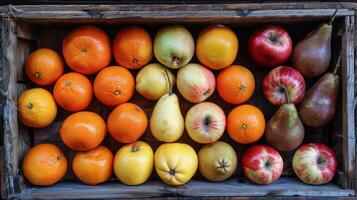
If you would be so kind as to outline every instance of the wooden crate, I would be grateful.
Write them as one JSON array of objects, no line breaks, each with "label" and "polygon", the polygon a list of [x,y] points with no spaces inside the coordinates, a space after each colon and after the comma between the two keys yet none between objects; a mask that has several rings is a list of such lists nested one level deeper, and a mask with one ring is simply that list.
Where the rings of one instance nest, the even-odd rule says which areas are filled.
[{"label": "wooden crate", "polygon": [[[355,81],[354,69],[356,62],[355,58],[356,32],[355,14],[356,4],[350,3],[271,3],[267,4],[159,5],[123,5],[27,6],[0,6],[1,47],[0,51],[1,63],[1,92],[3,96],[1,103],[2,124],[0,157],[1,173],[1,193],[3,198],[40,199],[56,198],[67,199],[83,198],[87,199],[110,198],[137,198],[142,197],[191,196],[198,197],[217,196],[272,197],[301,196],[354,198],[356,194],[356,157],[354,85]],[[60,110],[55,122],[48,127],[41,129],[30,129],[23,126],[17,119],[16,100],[21,91],[34,86],[24,75],[23,64],[25,56],[38,47],[49,47],[61,52],[61,41],[68,31],[79,24],[94,24],[104,29],[112,38],[117,30],[127,24],[137,24],[143,26],[153,35],[159,27],[169,24],[182,24],[189,28],[195,37],[204,26],[214,23],[228,24],[237,34],[240,41],[239,53],[235,63],[244,65],[254,72],[256,83],[255,95],[247,102],[257,106],[263,110],[266,120],[270,118],[276,109],[263,98],[261,87],[261,80],[268,71],[253,66],[246,53],[247,39],[253,29],[264,23],[276,23],[285,27],[292,36],[295,44],[317,25],[326,20],[332,15],[336,6],[341,6],[334,24],[333,43],[333,54],[330,71],[336,62],[338,55],[342,54],[342,67],[339,71],[342,82],[341,91],[339,95],[338,112],[333,123],[318,129],[307,128],[304,142],[323,142],[332,147],[337,155],[339,166],[335,179],[329,184],[318,186],[304,185],[293,173],[291,167],[291,159],[293,152],[283,153],[285,167],[283,175],[278,181],[270,185],[262,186],[251,184],[242,177],[240,167],[234,176],[228,180],[220,183],[213,183],[205,180],[197,173],[193,179],[185,185],[177,187],[165,185],[154,172],[149,182],[139,186],[125,186],[112,178],[109,182],[96,186],[88,186],[76,181],[70,169],[63,181],[51,187],[36,187],[28,183],[24,178],[21,171],[21,161],[25,152],[34,144],[48,142],[58,144],[65,152],[70,161],[74,153],[63,145],[58,136],[58,129],[62,121],[70,113]],[[136,92],[131,101],[141,105],[149,118],[155,102],[147,101]],[[94,100],[89,109],[101,114],[105,119],[111,110]],[[223,102],[215,92],[208,100],[219,104],[227,114],[234,106]],[[249,145],[240,145],[231,141],[226,135],[221,139],[227,141],[235,148],[239,158]],[[108,136],[103,143],[115,153],[121,145]],[[141,139],[150,143],[154,149],[161,143],[155,140],[148,130]],[[184,115],[192,105],[179,95],[181,109]],[[201,146],[194,142],[185,134],[179,141],[189,143],[197,150]],[[306,79],[309,88],[317,79]],[[263,138],[257,143],[265,143]],[[138,71],[132,71],[134,77]],[[192,62],[198,62],[196,57]]]}]

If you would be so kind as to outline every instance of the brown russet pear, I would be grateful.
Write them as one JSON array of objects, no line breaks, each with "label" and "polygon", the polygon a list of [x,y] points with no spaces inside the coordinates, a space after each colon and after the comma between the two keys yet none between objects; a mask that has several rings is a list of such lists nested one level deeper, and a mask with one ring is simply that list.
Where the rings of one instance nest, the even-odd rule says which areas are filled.
[{"label": "brown russet pear", "polygon": [[299,115],[303,123],[309,126],[316,128],[321,127],[328,124],[333,118],[336,112],[337,100],[338,95],[340,86],[340,81],[339,77],[336,73],[340,62],[341,57],[339,57],[336,68],[332,73],[330,72],[325,74],[307,91],[303,100],[300,104],[298,110]]},{"label": "brown russet pear", "polygon": [[318,76],[322,74],[326,71],[329,66],[331,58],[331,47],[332,27],[332,23],[336,15],[338,9],[337,8],[329,23],[324,23],[315,29],[311,32],[302,40],[296,45],[293,51],[292,58],[292,66],[296,68],[303,76],[308,77],[314,77]]}]

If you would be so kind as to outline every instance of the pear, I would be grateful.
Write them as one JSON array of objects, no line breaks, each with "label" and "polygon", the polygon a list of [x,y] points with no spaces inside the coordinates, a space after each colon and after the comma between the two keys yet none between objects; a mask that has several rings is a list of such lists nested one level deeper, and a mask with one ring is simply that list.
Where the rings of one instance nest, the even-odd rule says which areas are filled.
[{"label": "pear", "polygon": [[175,77],[173,74],[169,69],[158,63],[153,63],[147,65],[140,70],[136,77],[136,90],[147,99],[152,100],[158,100],[160,97],[169,92],[170,88],[165,73],[166,72],[168,73],[170,80],[170,81],[174,86],[176,79],[175,81]]},{"label": "pear", "polygon": [[332,23],[338,10],[337,8],[335,12],[328,23],[324,23],[315,29],[310,33],[301,41],[296,45],[293,51],[292,58],[292,65],[302,74],[306,77],[315,77],[320,75],[324,73],[327,69],[330,63],[331,57],[331,47],[332,27]]},{"label": "pear", "polygon": [[199,162],[199,170],[202,175],[207,179],[214,182],[221,181],[225,180],[232,176],[236,169],[237,165],[237,156],[234,150],[230,145],[222,141],[218,141],[213,143],[205,145],[201,148],[198,154]]},{"label": "pear", "polygon": [[160,29],[157,33],[154,40],[154,54],[157,60],[162,64],[170,68],[177,69],[187,64],[192,59],[194,52],[195,46],[193,38],[191,34],[184,26],[178,25],[171,26],[167,26]]},{"label": "pear", "polygon": [[168,72],[165,70],[166,77],[168,82],[170,86],[170,91],[166,94],[161,97],[160,98],[155,106],[151,116],[150,123],[150,129],[153,136],[158,140],[164,142],[173,142],[177,140],[182,136],[184,129],[184,119],[182,115],[180,110],[179,103],[177,95],[172,92],[172,84],[169,78]]},{"label": "pear", "polygon": [[326,73],[307,91],[305,96],[303,100],[299,106],[298,112],[304,124],[316,128],[321,127],[328,124],[333,118],[336,112],[337,101],[337,97],[339,92],[340,85],[340,81],[339,77],[336,72],[340,64],[341,57],[339,57],[335,68],[333,72]]},{"label": "pear", "polygon": [[300,119],[296,108],[294,104],[290,103],[288,99],[288,103],[281,105],[267,124],[265,135],[267,143],[271,145],[279,151],[289,151],[293,150],[299,146],[300,146],[303,141],[305,132],[304,127]]}]

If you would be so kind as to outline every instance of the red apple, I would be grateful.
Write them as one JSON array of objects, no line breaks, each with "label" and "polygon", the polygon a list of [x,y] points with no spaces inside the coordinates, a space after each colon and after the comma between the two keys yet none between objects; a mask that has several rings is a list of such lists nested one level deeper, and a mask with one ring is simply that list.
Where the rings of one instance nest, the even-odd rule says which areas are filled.
[{"label": "red apple", "polygon": [[272,67],[280,65],[284,63],[288,60],[291,55],[292,51],[292,41],[287,31],[281,27],[274,25],[268,25],[257,29],[254,31],[249,40],[248,45],[248,52],[252,60],[258,65],[264,67]]},{"label": "red apple", "polygon": [[267,100],[275,106],[279,106],[285,103],[291,103],[295,104],[299,103],[303,99],[305,92],[305,82],[303,76],[296,70],[290,67],[286,66],[279,66],[270,71],[263,79],[263,92]]},{"label": "red apple", "polygon": [[270,146],[264,145],[255,145],[247,150],[244,154],[242,158],[242,165],[244,176],[254,183],[259,184],[269,184],[277,180],[281,176],[283,169],[283,162],[282,158],[278,152]]},{"label": "red apple", "polygon": [[226,118],[224,112],[220,107],[213,103],[209,102],[203,102],[193,106],[187,113],[186,117],[185,122],[186,129],[190,137],[195,141],[199,143],[205,144],[217,141],[223,134],[225,129],[226,122]]},{"label": "red apple", "polygon": [[335,155],[331,149],[327,146],[323,144],[313,143],[308,143],[310,144],[305,144],[298,148],[294,155],[292,163],[295,174],[305,183],[309,184],[316,185],[324,184],[330,182],[333,178],[335,174],[337,167],[337,161]]}]

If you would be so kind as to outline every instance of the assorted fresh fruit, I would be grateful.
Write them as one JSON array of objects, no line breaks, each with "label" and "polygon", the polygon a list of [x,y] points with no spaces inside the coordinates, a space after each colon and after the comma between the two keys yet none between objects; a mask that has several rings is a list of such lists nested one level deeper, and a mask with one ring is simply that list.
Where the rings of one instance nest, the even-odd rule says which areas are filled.
[{"label": "assorted fresh fruit", "polygon": [[[81,26],[73,30],[64,38],[62,50],[64,61],[55,51],[48,49],[38,49],[29,55],[25,64],[26,75],[34,83],[40,86],[54,85],[52,94],[43,88],[36,88],[23,91],[18,100],[19,120],[28,127],[43,128],[54,122],[57,112],[57,105],[67,111],[72,112],[62,123],[59,132],[61,139],[66,146],[77,152],[72,163],[72,169],[75,176],[82,182],[89,185],[96,185],[107,181],[114,173],[118,180],[127,185],[137,185],[145,183],[150,177],[154,169],[163,182],[170,185],[181,185],[187,183],[195,174],[197,169],[204,178],[214,182],[226,180],[233,175],[240,162],[245,177],[255,184],[269,184],[275,181],[281,176],[283,169],[283,160],[278,151],[283,152],[296,150],[292,163],[296,175],[305,183],[317,185],[331,181],[336,171],[336,159],[332,150],[326,145],[317,143],[303,144],[305,132],[304,124],[311,127],[320,127],[329,123],[335,115],[340,81],[337,72],[338,62],[333,72],[322,75],[314,85],[305,93],[305,77],[315,77],[325,72],[330,64],[331,56],[331,41],[332,19],[329,23],[321,25],[293,48],[292,40],[286,30],[276,25],[269,25],[258,28],[251,34],[248,44],[248,52],[253,62],[260,67],[271,69],[260,83],[265,97],[272,104],[278,107],[276,113],[267,121],[262,110],[246,102],[253,96],[256,85],[254,74],[246,67],[233,64],[237,57],[239,44],[237,34],[225,25],[211,25],[203,29],[198,36],[196,44],[189,30],[181,25],[166,26],[157,31],[153,41],[146,30],[137,26],[131,26],[121,29],[116,35],[111,46],[109,36],[102,30],[94,26]],[[62,180],[67,170],[67,159],[59,148],[52,144],[39,144],[30,149],[24,157],[22,169],[25,176],[33,185],[50,185]],[[252,144],[265,137],[266,142],[270,145],[253,145],[242,155],[237,155],[231,145],[219,140],[226,131],[233,142],[241,144]],[[138,105],[128,102],[136,91],[148,100],[157,101],[149,120],[144,109]],[[93,112],[85,111],[92,101],[93,94],[100,103],[113,108],[107,119]],[[207,100],[216,90],[223,101],[238,105],[226,115],[220,106]],[[100,146],[106,136],[107,130],[116,141],[124,144],[115,155],[106,147]],[[189,102],[196,103],[188,111],[185,117],[181,113],[179,97],[172,91],[175,84],[181,96]],[[138,140],[142,137],[148,128],[153,137],[163,143],[154,151],[149,144]],[[186,131],[192,140],[203,145],[198,153],[188,144],[175,143]],[[74,71],[64,74],[64,62]],[[195,53],[200,63],[190,63]],[[85,75],[96,74],[93,83]],[[112,57],[119,66],[109,66]],[[135,80],[130,70],[138,70]],[[154,54],[158,63],[150,63]],[[220,70],[216,79],[213,70]],[[291,59],[292,67],[284,65]]]}]

